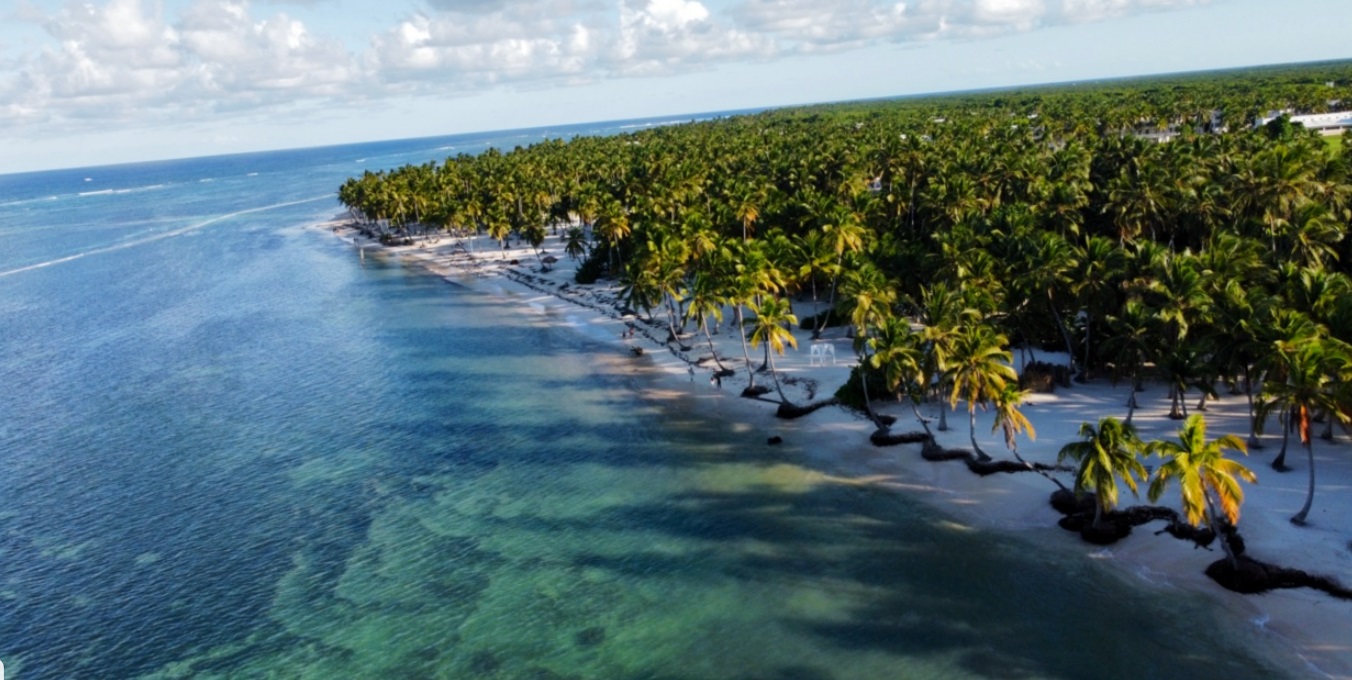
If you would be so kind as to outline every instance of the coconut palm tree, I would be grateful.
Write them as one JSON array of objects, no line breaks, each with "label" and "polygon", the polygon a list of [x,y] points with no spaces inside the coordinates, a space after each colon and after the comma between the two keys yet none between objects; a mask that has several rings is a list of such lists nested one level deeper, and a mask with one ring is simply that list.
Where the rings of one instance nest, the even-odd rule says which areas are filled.
[{"label": "coconut palm tree", "polygon": [[1067,490],[1063,484],[1044,470],[1031,464],[1019,454],[1017,444],[1017,435],[1026,432],[1030,440],[1036,440],[1036,432],[1032,424],[1019,408],[1029,394],[1028,390],[1020,389],[1016,383],[1011,382],[1006,384],[992,396],[991,401],[995,417],[991,432],[1001,431],[1005,444],[1017,461],[1029,470],[1035,471],[1054,483],[1062,490]]},{"label": "coconut palm tree", "polygon": [[1114,380],[1129,379],[1129,396],[1126,404],[1128,411],[1125,421],[1130,426],[1138,403],[1136,394],[1142,387],[1140,371],[1157,337],[1155,333],[1156,319],[1140,300],[1133,298],[1126,301],[1118,315],[1107,317],[1112,334],[1105,342],[1104,349],[1111,358]]},{"label": "coconut palm tree", "polygon": [[[1319,412],[1345,423],[1349,421],[1349,416],[1345,413],[1334,389],[1338,383],[1346,381],[1352,362],[1345,346],[1333,339],[1313,337],[1298,342],[1291,346],[1278,349],[1277,359],[1283,379],[1270,381],[1265,384],[1264,395],[1259,408],[1260,417],[1264,420],[1274,411],[1290,414],[1302,443],[1306,447],[1309,470],[1308,490],[1304,504],[1298,513],[1291,518],[1292,524],[1305,525],[1315,492],[1315,460],[1312,447],[1311,422],[1314,413]],[[1285,443],[1282,452],[1273,463],[1274,470],[1284,470]]]},{"label": "coconut palm tree", "polygon": [[1134,427],[1111,417],[1104,417],[1095,425],[1083,423],[1078,431],[1082,441],[1069,443],[1058,451],[1058,463],[1068,459],[1078,463],[1074,488],[1077,496],[1091,490],[1096,497],[1093,528],[1102,529],[1102,515],[1116,507],[1119,495],[1118,479],[1122,481],[1135,496],[1137,492],[1137,482],[1146,480],[1148,475],[1138,456],[1145,446],[1136,433]]},{"label": "coconut palm tree", "polygon": [[943,366],[951,381],[950,407],[956,407],[959,400],[965,399],[968,405],[970,438],[974,452],[979,461],[988,461],[992,458],[980,448],[975,437],[975,412],[977,405],[986,403],[1009,383],[1017,383],[1018,377],[1011,365],[1013,355],[1004,348],[1007,343],[1006,337],[987,325],[978,323],[961,327],[953,338]]},{"label": "coconut palm tree", "polygon": [[714,361],[721,373],[727,370],[723,365],[713,342],[707,321],[712,317],[717,325],[723,318],[722,308],[726,301],[726,297],[720,289],[720,280],[715,274],[700,271],[695,273],[685,291],[686,303],[686,318],[695,318],[700,329],[705,335]]},{"label": "coconut palm tree", "polygon": [[879,268],[866,261],[848,273],[842,288],[842,302],[848,311],[854,330],[854,349],[858,358],[859,376],[867,415],[879,429],[886,429],[871,407],[867,377],[867,368],[871,363],[866,355],[871,348],[869,340],[871,330],[892,314],[892,309],[897,300],[896,289]]},{"label": "coconut palm tree", "polygon": [[926,356],[925,341],[922,335],[913,331],[909,319],[897,316],[890,316],[884,319],[869,341],[872,346],[872,355],[868,358],[873,366],[881,370],[883,379],[889,390],[896,394],[899,401],[904,397],[909,401],[914,415],[932,441],[933,435],[928,426],[928,421],[919,412],[918,403],[922,398],[929,381],[929,375],[925,368],[928,364]]},{"label": "coconut palm tree", "polygon": [[770,373],[782,402],[788,404],[788,400],[784,394],[774,366],[773,356],[777,354],[783,356],[786,346],[797,348],[797,341],[788,328],[797,323],[797,317],[789,311],[789,306],[785,300],[771,296],[763,299],[759,305],[753,303],[752,308],[756,315],[750,339],[751,347],[756,348],[763,342],[773,351],[769,358]]},{"label": "coconut palm tree", "polygon": [[1236,435],[1224,435],[1208,442],[1206,435],[1206,422],[1201,414],[1193,414],[1182,424],[1177,441],[1152,441],[1146,451],[1168,459],[1156,472],[1149,486],[1148,497],[1152,502],[1157,501],[1171,483],[1178,483],[1184,515],[1191,525],[1198,526],[1205,522],[1221,540],[1222,549],[1234,565],[1237,557],[1219,523],[1222,515],[1231,526],[1237,525],[1244,496],[1239,480],[1256,483],[1257,479],[1253,472],[1238,462],[1225,457],[1227,450],[1247,454],[1243,440]]}]

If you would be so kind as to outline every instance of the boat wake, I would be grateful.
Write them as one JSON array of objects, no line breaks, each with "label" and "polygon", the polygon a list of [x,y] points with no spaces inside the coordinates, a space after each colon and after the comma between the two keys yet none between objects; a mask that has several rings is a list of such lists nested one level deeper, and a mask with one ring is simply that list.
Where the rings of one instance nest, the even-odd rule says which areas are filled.
[{"label": "boat wake", "polygon": [[333,199],[333,194],[326,194],[322,196],[243,210],[218,216],[177,229],[114,245],[96,248],[71,255],[0,272],[0,278],[74,261],[92,255],[96,255],[129,248],[189,233],[228,219],[243,215],[267,211],[279,208]]}]

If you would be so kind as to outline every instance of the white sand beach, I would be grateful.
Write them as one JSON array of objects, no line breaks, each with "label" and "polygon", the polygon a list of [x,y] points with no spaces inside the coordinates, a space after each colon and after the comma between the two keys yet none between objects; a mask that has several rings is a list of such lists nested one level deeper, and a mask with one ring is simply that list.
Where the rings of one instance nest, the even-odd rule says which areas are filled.
[{"label": "white sand beach", "polygon": [[[714,340],[717,353],[737,375],[711,385],[712,363],[691,364],[711,354],[703,335],[682,338],[689,351],[673,351],[661,341],[668,333],[661,317],[651,324],[618,314],[618,288],[606,280],[586,287],[573,282],[577,262],[565,257],[559,238],[550,236],[541,254],[560,258],[552,269],[543,268],[535,252],[525,245],[506,251],[482,235],[475,240],[476,256],[465,254],[463,242],[449,237],[390,249],[361,237],[342,220],[319,226],[365,251],[364,257],[397,257],[416,261],[451,281],[503,296],[615,347],[613,358],[634,370],[664,374],[646,396],[712,412],[735,426],[777,437],[819,461],[837,482],[872,486],[918,497],[949,512],[958,523],[1016,534],[1032,543],[1057,542],[1075,547],[1104,569],[1116,569],[1143,587],[1200,591],[1297,651],[1315,677],[1352,678],[1352,604],[1309,589],[1282,590],[1260,595],[1240,595],[1224,589],[1202,573],[1207,565],[1223,556],[1157,532],[1163,521],[1137,527],[1131,536],[1106,549],[1090,545],[1056,525],[1060,515],[1047,504],[1054,485],[1033,473],[976,475],[960,462],[933,463],[920,458],[920,445],[876,447],[867,439],[873,428],[865,418],[839,407],[829,407],[797,420],[778,419],[774,402],[739,398],[747,380],[741,346],[727,316]],[[1252,558],[1335,578],[1352,586],[1352,438],[1340,429],[1334,442],[1316,439],[1317,491],[1307,527],[1294,526],[1288,520],[1304,502],[1309,468],[1304,449],[1294,439],[1288,456],[1289,472],[1277,473],[1268,465],[1281,445],[1280,427],[1273,425],[1244,463],[1258,475],[1258,484],[1247,486],[1239,527]],[[1060,447],[1075,440],[1081,423],[1109,415],[1125,418],[1128,388],[1102,379],[1031,397],[1022,409],[1036,429],[1036,440],[1019,439],[1019,451],[1028,461],[1053,464]],[[775,359],[790,400],[801,405],[830,396],[848,375],[855,356],[844,328],[831,328],[817,341],[795,328],[798,347]],[[1180,423],[1168,418],[1169,403],[1164,386],[1146,385],[1134,421],[1143,440],[1175,437]],[[1221,397],[1205,406],[1209,435],[1247,435],[1246,399],[1221,390]],[[978,410],[976,434],[983,449],[996,458],[1011,458],[1000,435],[991,432],[992,414]],[[938,433],[940,445],[970,448],[965,405],[948,414],[950,430]],[[896,418],[895,432],[919,430],[909,405],[889,402],[874,405]],[[1122,505],[1145,504],[1144,488],[1138,501],[1123,488]],[[811,302],[794,302],[799,317],[813,313]],[[1173,489],[1158,504],[1179,507]],[[927,404],[921,411],[937,420],[939,404]],[[631,323],[638,329],[633,338],[622,337]],[[832,347],[823,355],[813,354],[813,346]],[[1070,487],[1072,475],[1062,472],[1057,477]],[[770,385],[769,374],[760,374],[757,382]],[[632,347],[643,347],[642,357],[634,357]],[[759,365],[760,349],[751,355]]]}]

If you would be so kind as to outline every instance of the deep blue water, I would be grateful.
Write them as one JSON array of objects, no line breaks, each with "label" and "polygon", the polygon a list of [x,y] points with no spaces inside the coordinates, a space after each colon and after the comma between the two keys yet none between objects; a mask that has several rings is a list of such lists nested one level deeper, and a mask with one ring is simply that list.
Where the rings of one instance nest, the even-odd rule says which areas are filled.
[{"label": "deep blue water", "polygon": [[[787,446],[767,455],[759,437],[635,399],[632,378],[595,360],[609,348],[381,256],[361,260],[341,241],[305,226],[338,212],[332,191],[351,174],[538,139],[538,130],[0,176],[0,513],[0,655],[11,678],[126,677],[875,678],[1272,677],[1279,674],[1257,634],[1198,595],[1133,587],[1072,550],[1039,550],[980,531],[955,531],[941,514],[902,497],[835,484]],[[581,126],[555,134],[622,129]]]}]

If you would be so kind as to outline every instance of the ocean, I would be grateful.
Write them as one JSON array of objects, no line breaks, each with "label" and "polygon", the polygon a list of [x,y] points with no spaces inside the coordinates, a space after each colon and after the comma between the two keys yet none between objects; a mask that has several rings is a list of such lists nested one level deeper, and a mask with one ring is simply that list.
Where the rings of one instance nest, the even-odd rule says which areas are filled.
[{"label": "ocean", "polygon": [[339,212],[334,191],[348,175],[559,136],[611,133],[670,121],[655,120],[517,131],[0,176],[0,653],[8,678],[236,677],[801,679],[940,678],[1272,678],[1306,673],[1257,628],[1199,594],[1146,584],[1088,559],[1086,549],[1039,546],[980,530],[956,531],[941,512],[902,495],[821,483],[824,473],[791,446],[775,448],[676,407],[639,399],[644,377],[605,368],[610,346],[384,256],[365,257],[313,225]]}]

